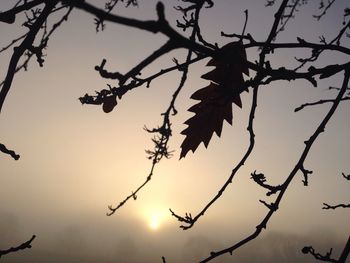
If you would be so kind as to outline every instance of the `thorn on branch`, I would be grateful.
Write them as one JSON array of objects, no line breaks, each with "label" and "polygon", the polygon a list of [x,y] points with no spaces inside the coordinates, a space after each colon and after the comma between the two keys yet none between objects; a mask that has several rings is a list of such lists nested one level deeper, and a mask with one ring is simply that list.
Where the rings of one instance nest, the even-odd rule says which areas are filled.
[{"label": "thorn on branch", "polygon": [[297,41],[301,44],[305,44],[307,42],[305,40],[299,37],[297,37]]},{"label": "thorn on branch", "polygon": [[272,211],[276,211],[278,210],[278,206],[274,203],[272,203],[268,204],[267,202],[263,200],[260,200],[258,201],[265,205],[268,209]]},{"label": "thorn on branch", "polygon": [[304,185],[304,186],[308,186],[308,176],[314,172],[306,169],[305,169],[303,165],[301,165],[300,170],[303,174],[304,180],[302,180],[302,181]]}]

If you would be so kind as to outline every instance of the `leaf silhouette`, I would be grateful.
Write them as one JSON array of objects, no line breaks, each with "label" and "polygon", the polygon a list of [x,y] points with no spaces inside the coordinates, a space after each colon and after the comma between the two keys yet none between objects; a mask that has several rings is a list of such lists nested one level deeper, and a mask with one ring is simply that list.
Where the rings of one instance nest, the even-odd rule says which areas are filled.
[{"label": "leaf silhouette", "polygon": [[117,104],[116,96],[108,96],[110,97],[105,97],[102,107],[104,112],[107,113],[111,112]]},{"label": "leaf silhouette", "polygon": [[196,114],[184,123],[189,126],[180,133],[186,136],[181,146],[182,150],[179,158],[185,157],[189,150],[195,151],[201,142],[207,147],[214,131],[220,137],[224,120],[232,125],[232,102],[241,108],[242,106],[240,95],[244,90],[248,91],[244,84],[243,73],[249,75],[245,50],[240,42],[233,42],[224,46],[220,49],[219,54],[208,62],[207,66],[215,66],[213,70],[201,76],[204,79],[211,81],[209,85],[203,88],[198,90],[192,94],[191,98],[200,101],[188,110]]}]

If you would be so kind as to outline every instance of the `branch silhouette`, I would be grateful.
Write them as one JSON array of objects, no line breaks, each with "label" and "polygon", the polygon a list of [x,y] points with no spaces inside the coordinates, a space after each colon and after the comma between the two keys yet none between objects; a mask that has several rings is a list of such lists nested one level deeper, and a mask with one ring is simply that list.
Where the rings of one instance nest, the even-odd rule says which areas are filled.
[{"label": "branch silhouette", "polygon": [[[334,209],[332,210],[339,208],[350,208],[350,204],[344,204],[330,205],[326,203],[323,203],[323,205],[322,209],[328,210],[329,209]],[[342,175],[345,179],[350,181],[350,175],[345,175],[343,172]]]},{"label": "branch silhouette", "polygon": [[321,253],[316,252],[312,246],[307,246],[302,249],[302,253],[306,254],[310,254],[316,259],[322,261],[329,262],[338,263],[338,260],[331,258],[332,250],[332,249],[324,255],[320,254]]},{"label": "branch silhouette", "polygon": [[[255,136],[253,127],[254,123],[255,112],[257,107],[257,103],[259,83],[264,77],[259,71],[255,77],[255,81],[251,81],[256,84],[253,87],[253,96],[251,108],[249,116],[249,120],[247,129],[249,133],[250,138],[249,145],[245,153],[240,161],[235,167],[232,171],[231,174],[224,184],[218,192],[204,208],[193,219],[190,213],[186,213],[184,217],[178,215],[171,210],[170,211],[171,213],[178,221],[186,223],[188,225],[180,225],[181,228],[185,230],[191,228],[194,224],[209,208],[213,204],[217,201],[226,189],[228,185],[232,182],[234,176],[244,164],[250,155],[253,150],[255,143]],[[267,45],[272,42],[276,35],[278,24],[281,18],[284,9],[288,2],[289,1],[284,0],[280,7],[275,15],[275,20],[269,35],[266,41]],[[268,48],[264,45],[259,57],[259,66],[262,67],[265,63],[265,57],[268,52]]]},{"label": "branch silhouette", "polygon": [[[31,48],[36,35],[45,22],[50,13],[53,9],[57,1],[49,1],[45,6],[42,12],[32,25],[30,30],[22,42],[18,47],[14,48],[14,52],[11,58],[7,73],[5,78],[4,83],[0,92],[0,113],[3,106],[4,101],[8,92],[10,89],[19,60],[26,50]],[[11,15],[15,15],[12,12]],[[37,1],[40,2],[42,1]]]},{"label": "branch silhouette", "polygon": [[22,250],[28,249],[32,247],[32,245],[31,244],[36,237],[34,234],[29,240],[15,247],[12,247],[8,249],[4,250],[0,250],[0,258],[5,255]]},{"label": "branch silhouette", "polygon": [[324,131],[327,124],[336,110],[342,98],[346,91],[349,84],[350,73],[350,69],[347,69],[344,74],[344,78],[343,82],[342,87],[334,101],[330,109],[315,131],[305,143],[305,147],[297,163],[284,182],[276,198],[274,203],[268,207],[269,210],[266,215],[256,227],[256,230],[250,235],[240,241],[229,247],[225,249],[218,251],[214,251],[209,254],[211,255],[200,262],[208,262],[213,259],[221,255],[228,253],[232,254],[234,250],[238,249],[238,248],[256,238],[261,233],[263,229],[266,229],[267,224],[272,216],[278,209],[283,197],[287,190],[289,185],[293,180],[298,172],[301,171],[305,160],[313,144],[319,135]]},{"label": "branch silhouette", "polygon": [[[155,146],[154,150],[146,150],[149,159],[152,160],[152,165],[149,173],[144,183],[142,184],[115,207],[109,206],[109,211],[106,215],[110,216],[112,215],[129,200],[132,198],[135,200],[137,199],[137,193],[145,186],[151,181],[156,164],[160,162],[164,156],[166,158],[171,158],[171,153],[168,149],[168,143],[172,134],[170,115],[176,115],[177,111],[175,107],[175,103],[177,98],[184,86],[187,79],[189,65],[192,63],[191,57],[193,52],[189,49],[185,62],[180,65],[176,59],[174,59],[176,66],[168,69],[168,71],[178,69],[176,70],[182,71],[181,79],[178,87],[173,94],[169,106],[166,111],[162,114],[163,118],[163,122],[161,126],[156,128],[151,129],[145,128],[146,131],[153,134],[158,134],[151,140],[154,142]],[[183,25],[184,28],[188,28],[192,27],[192,31],[190,39],[194,40],[197,33],[198,28],[192,24],[188,23]],[[194,7],[196,19],[198,23],[198,16],[203,4],[199,4]],[[140,81],[141,85],[145,82],[149,84],[152,79],[161,75],[153,75],[153,77]],[[171,41],[169,41],[165,44],[171,48]],[[135,68],[129,72],[135,71],[135,73],[129,73],[130,76],[136,73],[135,66]],[[155,59],[160,55],[153,53],[154,59]],[[142,65],[146,64],[146,62],[138,64]],[[197,59],[201,59],[203,58],[198,56]],[[159,73],[164,74],[164,70]],[[138,66],[138,68],[142,68],[142,66]]]},{"label": "branch silhouette", "polygon": [[[190,129],[185,132],[187,146],[179,156],[184,157],[189,150],[194,151],[202,142],[207,146],[214,131],[220,136],[223,120],[230,120],[232,102],[241,107],[242,103],[239,96],[242,91],[252,90],[247,129],[249,137],[246,148],[219,189],[199,211],[195,216],[188,212],[182,216],[170,209],[171,215],[180,222],[180,227],[184,230],[192,228],[223,195],[242,168],[251,157],[255,146],[255,120],[257,111],[259,90],[265,86],[278,81],[302,80],[316,88],[319,81],[344,74],[341,88],[335,88],[336,98],[326,98],[316,101],[307,101],[295,109],[295,113],[307,107],[326,104],[331,106],[326,114],[309,138],[293,168],[282,183],[274,185],[268,183],[264,173],[250,172],[251,179],[260,187],[266,191],[266,195],[276,197],[272,203],[263,200],[259,200],[268,210],[256,227],[255,231],[228,247],[211,253],[200,262],[208,262],[224,254],[232,253],[260,235],[279,208],[292,181],[300,174],[306,187],[312,171],[305,168],[304,164],[315,141],[324,130],[340,104],[349,100],[350,61],[350,48],[344,44],[346,38],[350,37],[349,31],[350,27],[349,8],[344,9],[344,21],[338,32],[334,30],[335,36],[329,40],[321,36],[319,42],[315,43],[299,37],[289,43],[281,42],[277,39],[296,16],[300,8],[309,3],[307,0],[283,0],[278,7],[265,41],[257,40],[251,33],[246,33],[248,18],[248,10],[244,11],[246,18],[242,32],[228,34],[221,31],[221,36],[233,38],[231,42],[221,47],[216,42],[212,42],[203,33],[204,27],[200,25],[201,9],[213,7],[215,2],[211,0],[182,0],[175,8],[183,15],[181,20],[176,20],[176,26],[172,26],[165,14],[165,7],[160,1],[156,6],[156,20],[143,20],[121,16],[113,12],[119,0],[109,0],[103,9],[82,0],[33,0],[19,2],[10,10],[0,13],[0,22],[11,24],[18,22],[19,15],[26,15],[26,20],[23,24],[29,31],[8,42],[0,49],[0,53],[12,52],[5,78],[0,84],[0,114],[12,85],[15,74],[28,67],[30,60],[35,57],[40,67],[44,65],[44,51],[47,47],[49,39],[75,9],[93,16],[96,32],[104,30],[106,21],[126,27],[164,36],[166,40],[124,73],[116,69],[107,69],[107,59],[103,58],[100,64],[95,66],[96,72],[103,78],[114,82],[92,95],[86,94],[79,98],[81,104],[101,105],[104,112],[112,112],[119,102],[128,92],[144,85],[150,88],[152,81],[173,72],[178,71],[182,74],[169,101],[169,105],[162,114],[162,123],[154,128],[145,127],[145,131],[153,135],[154,148],[145,152],[151,161],[151,166],[145,181],[115,206],[109,206],[107,215],[111,216],[130,200],[136,200],[141,191],[152,179],[157,165],[160,161],[171,157],[172,153],[168,145],[172,135],[173,116],[177,114],[176,104],[179,96],[184,89],[190,72],[190,66],[208,58],[208,64],[216,69],[201,76],[210,81],[210,86],[196,91],[191,98],[202,101],[189,109],[197,116],[186,121]],[[307,50],[311,55],[295,59],[298,65],[293,68],[288,64],[276,67],[272,60],[276,49],[280,52],[287,50]],[[175,50],[182,50],[186,52],[186,59],[180,62],[174,58],[175,65],[153,71],[146,77],[141,77],[144,70],[149,69],[154,62]],[[304,247],[302,252],[322,261],[345,263],[350,251],[350,237],[339,258],[332,258],[332,249],[324,255],[319,253],[311,246]],[[332,64],[320,65],[319,58],[326,52],[343,56],[342,64]],[[326,3],[320,1],[319,12],[313,17],[319,21],[334,6],[335,0],[331,0]],[[30,240],[16,247],[0,251],[0,256],[31,247],[34,235]],[[17,160],[19,155],[0,143],[0,151]],[[48,29],[48,20],[54,12],[61,14],[60,19]],[[324,203],[323,209],[350,208],[348,204],[331,205]],[[126,6],[138,6],[137,0],[120,1]],[[276,0],[266,0],[266,6],[275,6]],[[258,57],[253,58],[248,51],[256,50]],[[250,69],[254,77],[243,77],[243,73],[248,74]],[[342,174],[345,179],[350,180],[350,175]]]},{"label": "branch silhouette", "polygon": [[15,151],[11,150],[8,149],[5,145],[0,143],[0,151],[11,156],[14,160],[18,160],[20,158],[20,154],[19,156]]},{"label": "branch silhouette", "polygon": [[[302,249],[302,253],[306,254],[310,254],[315,258],[318,260],[322,261],[340,263],[345,263],[348,256],[350,252],[350,235],[349,237],[338,260],[337,260],[330,258],[330,257],[332,253],[332,247],[329,252],[324,255],[320,255],[322,254],[316,252],[312,246],[307,246]],[[340,207],[345,208],[350,208],[350,204],[347,205],[343,204],[334,205],[334,206],[324,203],[322,204],[324,205],[322,209],[333,209],[333,210]],[[345,175],[343,172],[342,175],[346,180],[350,180],[350,175]]]},{"label": "branch silhouette", "polygon": [[311,246],[306,246],[302,249],[302,253],[306,254],[310,254],[316,259],[320,261],[330,262],[337,263],[345,263],[348,256],[350,252],[350,235],[349,237],[338,260],[331,258],[332,252],[332,248],[330,249],[331,250],[324,255],[323,255],[315,251],[315,249]]}]

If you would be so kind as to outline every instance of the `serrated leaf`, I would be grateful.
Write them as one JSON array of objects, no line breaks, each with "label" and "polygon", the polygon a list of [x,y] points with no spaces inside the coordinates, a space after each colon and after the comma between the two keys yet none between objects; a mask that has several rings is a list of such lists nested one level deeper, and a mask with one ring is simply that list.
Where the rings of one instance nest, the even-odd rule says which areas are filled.
[{"label": "serrated leaf", "polygon": [[220,138],[223,124],[225,120],[232,125],[233,114],[232,111],[232,102],[241,108],[242,104],[240,94],[245,90],[243,74],[249,74],[245,50],[240,42],[226,44],[218,53],[218,55],[210,60],[207,65],[216,67],[212,70],[202,75],[202,78],[211,81],[210,85],[198,90],[192,94],[191,99],[200,101],[187,110],[196,114],[184,122],[189,126],[180,133],[186,136],[181,146],[181,150],[180,158],[185,157],[190,150],[194,152],[202,141],[207,148],[214,131]]},{"label": "serrated leaf", "polygon": [[231,42],[221,48],[221,54],[219,59],[223,62],[222,63],[228,64],[231,69],[240,71],[248,76],[249,76],[249,71],[246,52],[241,42]]}]

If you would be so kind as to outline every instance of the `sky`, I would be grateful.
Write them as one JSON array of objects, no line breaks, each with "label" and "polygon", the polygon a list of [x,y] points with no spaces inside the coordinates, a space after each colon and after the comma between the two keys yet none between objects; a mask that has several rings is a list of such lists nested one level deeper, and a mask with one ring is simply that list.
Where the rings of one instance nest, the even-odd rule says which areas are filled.
[{"label": "sky", "polygon": [[[92,16],[75,9],[68,20],[50,39],[43,69],[39,67],[35,60],[31,61],[28,71],[17,74],[0,115],[0,142],[19,153],[22,157],[17,162],[5,154],[0,154],[0,248],[4,249],[27,240],[35,233],[33,248],[1,258],[1,262],[160,262],[163,255],[169,262],[196,262],[208,256],[210,251],[225,248],[253,232],[268,210],[258,200],[273,201],[250,178],[251,171],[263,172],[271,184],[282,183],[296,163],[307,140],[329,109],[329,105],[311,107],[295,114],[294,109],[303,103],[336,96],[328,87],[341,85],[341,73],[320,83],[316,89],[304,81],[284,82],[280,81],[261,88],[255,124],[256,146],[253,153],[224,194],[191,229],[183,231],[169,212],[169,208],[182,215],[188,212],[196,215],[217,192],[246,150],[249,140],[246,129],[252,92],[242,94],[243,109],[233,106],[234,117],[233,126],[224,123],[221,139],[214,135],[207,149],[201,144],[196,152],[179,161],[180,145],[185,137],[179,133],[187,126],[183,124],[192,114],[186,110],[196,102],[188,98],[195,91],[208,85],[200,76],[210,70],[205,61],[190,66],[188,80],[175,105],[179,113],[173,117],[173,136],[170,141],[170,149],[174,150],[173,157],[158,164],[151,182],[140,192],[136,201],[131,201],[110,217],[106,217],[107,205],[116,205],[146,179],[152,163],[146,158],[145,149],[152,149],[151,135],[142,130],[144,126],[155,127],[162,122],[161,113],[165,111],[182,75],[177,71],[153,81],[150,88],[140,87],[126,94],[111,113],[105,114],[100,106],[81,105],[78,98],[116,83],[101,78],[93,68],[106,58],[106,68],[115,71],[126,72],[167,40],[164,36],[109,23],[103,32],[96,33]],[[267,262],[315,262],[309,257],[299,251],[306,245],[312,245],[324,254],[332,247],[337,257],[349,235],[349,211],[340,209],[333,211],[321,210],[323,201],[332,204],[349,202],[349,185],[341,176],[342,172],[349,174],[349,104],[344,101],[314,145],[305,163],[306,168],[313,171],[308,187],[303,186],[300,173],[295,179],[288,190],[278,212],[274,216],[261,236],[233,255],[222,257],[212,262],[261,262],[262,257]],[[263,1],[240,1],[218,0],[212,9],[203,9],[200,20],[203,36],[209,41],[221,46],[232,40],[220,36],[221,31],[228,33],[241,32],[244,22],[244,10],[249,9],[247,31],[257,40],[266,40],[277,6],[266,8]],[[318,1],[312,1],[301,9],[277,39],[282,42],[295,41],[298,36],[317,43],[322,34],[328,39],[333,38],[343,23],[342,11],[348,3],[344,0],[339,0],[321,21],[317,21],[311,16],[318,13]],[[156,19],[155,0],[139,1],[139,7],[117,6],[116,14],[143,19]],[[269,57],[272,66],[295,67],[294,57],[309,54],[305,50],[282,50]],[[172,57],[184,61],[187,51],[177,50],[152,63],[141,75],[147,76],[173,64]],[[14,25],[0,24],[1,48],[23,32],[19,20]],[[174,27],[182,15],[173,8],[180,1],[164,1],[166,17]],[[328,52],[319,59],[318,66],[328,63],[341,63],[348,60],[335,52]],[[11,52],[0,54],[0,77],[5,75]],[[8,0],[0,2],[0,10],[7,10],[14,2]],[[246,52],[250,61],[257,60],[257,49]],[[102,1],[88,1],[101,6]],[[343,44],[349,46],[349,40]]]}]

